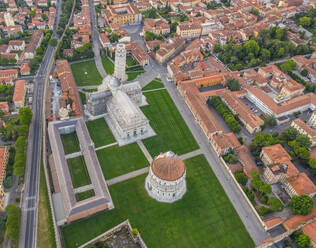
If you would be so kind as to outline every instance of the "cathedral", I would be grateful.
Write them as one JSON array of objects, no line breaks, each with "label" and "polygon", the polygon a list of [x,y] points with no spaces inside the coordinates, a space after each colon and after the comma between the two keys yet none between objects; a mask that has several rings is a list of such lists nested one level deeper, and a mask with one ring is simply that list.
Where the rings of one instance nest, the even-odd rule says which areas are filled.
[{"label": "cathedral", "polygon": [[86,114],[93,118],[100,116],[104,116],[109,126],[119,145],[123,145],[155,135],[155,133],[149,124],[149,121],[138,107],[144,105],[145,101],[141,89],[139,82],[125,83],[124,85],[121,81],[126,80],[125,63],[119,63],[126,60],[125,44],[118,44],[116,52],[115,71],[113,76],[109,75],[104,78],[101,85],[98,88],[97,92],[88,93],[87,95]]}]

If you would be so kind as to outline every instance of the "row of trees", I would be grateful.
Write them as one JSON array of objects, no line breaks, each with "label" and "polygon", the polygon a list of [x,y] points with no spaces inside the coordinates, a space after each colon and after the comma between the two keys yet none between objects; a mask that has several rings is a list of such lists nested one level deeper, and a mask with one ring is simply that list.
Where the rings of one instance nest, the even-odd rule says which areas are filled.
[{"label": "row of trees", "polygon": [[209,104],[215,108],[215,109],[221,116],[233,132],[237,133],[241,131],[242,127],[231,111],[229,109],[222,101],[220,97],[221,96],[214,96],[209,100]]},{"label": "row of trees", "polygon": [[249,67],[261,66],[273,60],[280,59],[289,56],[299,55],[311,53],[314,49],[308,45],[298,45],[297,47],[292,43],[288,39],[287,34],[287,30],[277,27],[272,27],[269,29],[262,29],[259,34],[257,38],[250,38],[246,43],[239,45],[234,42],[230,42],[222,47],[218,44],[214,46],[214,52],[217,53],[220,60],[227,64],[230,69],[235,70],[240,70]]},{"label": "row of trees", "polygon": [[6,101],[10,103],[12,100],[12,98],[14,90],[14,86],[10,85],[0,84],[0,101]]},{"label": "row of trees", "polygon": [[72,10],[73,2],[75,1],[71,0],[66,0],[62,1],[62,12],[60,16],[57,32],[57,33],[60,37],[64,31],[70,17],[70,15]]},{"label": "row of trees", "polygon": [[20,227],[21,215],[21,209],[17,206],[13,204],[9,204],[6,208],[6,211],[8,215],[6,223],[6,229],[5,236],[6,240],[9,240],[11,237],[11,243],[12,241],[15,246],[18,244],[19,238]]},{"label": "row of trees", "polygon": [[159,40],[163,40],[163,36],[160,34],[156,35],[155,33],[148,31],[146,31],[144,36],[146,41],[149,41],[157,39]]}]

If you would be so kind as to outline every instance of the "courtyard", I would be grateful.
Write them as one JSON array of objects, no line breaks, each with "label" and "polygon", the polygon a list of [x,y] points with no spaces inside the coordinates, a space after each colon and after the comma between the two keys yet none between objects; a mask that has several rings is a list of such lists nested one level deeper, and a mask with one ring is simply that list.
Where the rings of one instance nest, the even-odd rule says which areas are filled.
[{"label": "courtyard", "polygon": [[67,159],[67,162],[71,178],[72,184],[73,184],[73,188],[77,188],[83,186],[88,185],[91,183],[83,156],[78,156],[78,157]]},{"label": "courtyard", "polygon": [[71,69],[77,86],[85,86],[100,85],[102,82],[102,78],[98,71],[94,60],[89,60],[91,61],[86,61],[78,63],[71,64]]},{"label": "courtyard", "polygon": [[152,128],[153,128],[157,135],[144,140],[142,140],[152,157],[154,157],[162,152],[165,152],[170,150],[179,155],[181,155],[190,152],[199,148],[199,147],[187,126],[172,100],[167,91],[168,90],[158,90],[160,91],[145,92],[144,94],[149,105],[140,108],[149,120]]},{"label": "courtyard", "polygon": [[114,137],[106,122],[104,118],[100,118],[95,120],[86,122],[87,127],[91,138],[94,143],[96,148],[99,147],[103,146],[116,142]]},{"label": "courtyard", "polygon": [[61,137],[62,142],[65,154],[69,154],[73,153],[78,152],[80,151],[80,147],[78,139],[76,132],[71,132],[73,133],[66,134],[62,134]]},{"label": "courtyard", "polygon": [[100,150],[96,151],[101,168],[105,179],[110,179],[145,167],[150,165],[143,153],[136,142],[131,144],[119,147],[120,146],[116,145]]},{"label": "courtyard", "polygon": [[172,204],[161,203],[156,201],[148,196],[144,186],[146,174],[110,186],[109,188],[115,207],[114,209],[71,224],[62,229],[63,236],[66,248],[76,247],[84,243],[106,231],[125,220],[129,219],[133,227],[137,228],[148,247],[215,247],[246,248],[254,247],[254,244],[209,165],[204,156],[200,155],[184,161],[187,168],[187,192],[182,199]]}]

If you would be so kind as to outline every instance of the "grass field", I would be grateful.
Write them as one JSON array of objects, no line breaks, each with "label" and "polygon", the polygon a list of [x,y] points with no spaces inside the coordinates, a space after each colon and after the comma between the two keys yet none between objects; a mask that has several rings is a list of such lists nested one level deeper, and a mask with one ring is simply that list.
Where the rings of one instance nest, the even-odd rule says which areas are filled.
[{"label": "grass field", "polygon": [[90,190],[89,190],[82,192],[78,193],[75,195],[76,199],[76,201],[81,201],[89,198],[94,196],[95,194],[93,189]]},{"label": "grass field", "polygon": [[182,199],[172,204],[161,203],[156,201],[148,196],[144,188],[145,174],[123,182],[109,186],[110,191],[115,207],[113,210],[107,211],[87,219],[82,220],[64,227],[62,231],[65,243],[67,248],[76,247],[117,225],[128,218],[133,228],[137,228],[148,247],[153,248],[159,248],[163,247],[174,248],[199,248],[203,247],[214,248],[247,248],[254,247],[254,244],[241,221],[203,155],[201,155],[184,161],[187,167],[187,192]]},{"label": "grass field", "polygon": [[161,91],[156,91],[144,93],[149,104],[141,108],[144,113],[150,121],[151,126],[157,134],[157,135],[144,140],[142,141],[150,153],[152,157],[153,157],[163,152],[170,150],[174,152],[179,155],[184,154],[190,152],[199,148],[195,140],[187,126],[181,116],[171,98],[166,90],[159,90]]},{"label": "grass field", "polygon": [[143,91],[147,90],[151,90],[155,89],[164,88],[164,84],[162,83],[160,79],[155,79],[153,80],[148,84],[144,87],[142,89]]},{"label": "grass field", "polygon": [[102,83],[102,78],[98,71],[95,63],[94,60],[90,60],[92,61],[87,61],[79,63],[71,64],[72,73],[73,73],[75,80],[76,84],[79,86],[83,86],[98,85]]},{"label": "grass field", "polygon": [[70,172],[72,183],[74,188],[77,188],[83,186],[88,185],[91,183],[83,156],[77,156],[79,157],[72,158],[67,160],[68,167]]},{"label": "grass field", "polygon": [[127,56],[126,58],[126,62],[127,66],[134,66],[138,64],[136,60],[134,60],[131,56]]},{"label": "grass field", "polygon": [[149,165],[149,163],[139,147],[136,143],[131,144],[120,147],[117,145],[113,146],[97,151],[97,154],[105,179],[110,179],[127,173],[138,169],[143,168]]},{"label": "grass field", "polygon": [[128,72],[126,73],[128,77],[128,80],[126,81],[134,81],[132,80],[136,79],[137,76],[145,72],[143,71],[139,71],[137,72]]},{"label": "grass field", "polygon": [[74,132],[67,134],[63,134],[61,135],[61,139],[62,141],[65,153],[66,154],[70,154],[75,152],[79,152],[80,150],[80,148],[78,138],[76,134],[76,132]]},{"label": "grass field", "polygon": [[115,142],[115,139],[112,133],[104,119],[105,118],[101,118],[95,120],[86,122],[87,127],[89,131],[91,139],[92,139],[95,145],[95,147],[98,147],[113,143]]},{"label": "grass field", "polygon": [[114,65],[106,56],[102,56],[102,63],[105,70],[107,74],[108,74],[112,75],[114,72]]},{"label": "grass field", "polygon": [[[55,236],[51,211],[48,195],[43,165],[43,162],[41,162],[40,175],[39,201],[38,208],[38,222],[37,247],[40,248],[55,248],[56,246]],[[45,235],[41,234],[45,233]]]},{"label": "grass field", "polygon": [[86,104],[86,94],[82,92],[79,92],[79,95],[81,102],[83,105]]}]

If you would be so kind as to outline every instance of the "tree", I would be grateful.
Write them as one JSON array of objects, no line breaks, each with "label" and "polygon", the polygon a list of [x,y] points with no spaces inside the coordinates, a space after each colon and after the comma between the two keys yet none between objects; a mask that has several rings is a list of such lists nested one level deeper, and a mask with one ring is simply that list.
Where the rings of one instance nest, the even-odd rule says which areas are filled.
[{"label": "tree", "polygon": [[28,107],[23,107],[19,109],[18,117],[19,121],[22,125],[26,125],[29,126],[32,120],[32,115],[33,117],[32,110]]},{"label": "tree", "polygon": [[49,45],[55,47],[57,46],[57,39],[56,38],[52,38],[51,40],[50,38]]},{"label": "tree", "polygon": [[310,246],[310,240],[309,236],[303,233],[300,232],[296,235],[294,235],[294,241],[299,248],[309,248]]},{"label": "tree", "polygon": [[291,127],[289,127],[285,129],[281,135],[281,138],[287,141],[288,143],[288,141],[292,141],[295,140],[298,134],[298,132],[295,128]]},{"label": "tree", "polygon": [[213,51],[215,53],[219,53],[221,50],[220,44],[216,43],[214,46]]},{"label": "tree", "polygon": [[263,132],[258,134],[253,138],[251,145],[250,143],[250,150],[254,156],[259,156],[259,155],[261,151],[262,147],[267,146],[273,145],[279,143],[279,140],[273,138],[270,134]]},{"label": "tree", "polygon": [[301,71],[301,74],[303,77],[307,77],[308,75],[308,71],[305,69]]},{"label": "tree", "polygon": [[312,169],[316,169],[316,158],[311,158],[309,161],[309,165]]},{"label": "tree", "polygon": [[256,190],[260,190],[258,189],[264,185],[264,183],[260,178],[258,179],[252,179],[251,183],[252,187]]},{"label": "tree", "polygon": [[259,188],[259,191],[263,194],[270,194],[272,192],[272,188],[271,185],[267,184],[263,184],[265,185],[261,185]]},{"label": "tree", "polygon": [[299,24],[303,26],[304,27],[309,27],[311,24],[311,18],[306,16],[299,18]]},{"label": "tree", "polygon": [[296,63],[292,60],[288,60],[280,66],[283,70],[288,72],[289,71],[293,71],[296,67]]},{"label": "tree", "polygon": [[271,210],[277,212],[275,211],[279,212],[283,210],[284,209],[284,205],[283,204],[279,199],[275,197],[271,197],[270,199],[269,197],[268,204]]},{"label": "tree", "polygon": [[147,31],[145,33],[145,39],[146,41],[150,41],[154,39],[155,39],[156,36],[153,32]]},{"label": "tree", "polygon": [[19,239],[20,226],[21,210],[20,208],[13,204],[9,204],[6,208],[6,213],[7,211],[8,215],[6,223],[6,229],[5,236],[8,241],[11,237],[11,240],[15,243],[17,243]]},{"label": "tree", "polygon": [[313,207],[314,203],[311,197],[305,194],[301,194],[303,195],[297,196],[298,195],[293,196],[290,202],[290,205],[292,213],[302,215],[308,215],[311,211]]},{"label": "tree", "polygon": [[258,44],[255,40],[250,40],[246,42],[244,48],[245,46],[245,49],[247,53],[247,54],[252,53],[255,55],[258,55],[260,48]]},{"label": "tree", "polygon": [[296,140],[298,144],[302,147],[307,148],[307,149],[311,147],[311,143],[310,138],[306,135],[302,134],[298,136],[297,136]]},{"label": "tree", "polygon": [[243,185],[244,186],[246,185],[248,180],[247,175],[246,177],[242,171],[237,171],[235,174],[235,178],[239,184]]},{"label": "tree", "polygon": [[240,86],[239,81],[235,79],[230,79],[232,80],[229,80],[227,84],[228,88],[232,91],[236,91],[240,90]]}]

